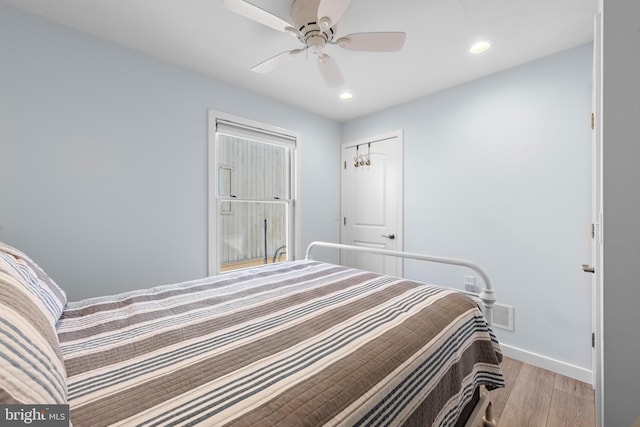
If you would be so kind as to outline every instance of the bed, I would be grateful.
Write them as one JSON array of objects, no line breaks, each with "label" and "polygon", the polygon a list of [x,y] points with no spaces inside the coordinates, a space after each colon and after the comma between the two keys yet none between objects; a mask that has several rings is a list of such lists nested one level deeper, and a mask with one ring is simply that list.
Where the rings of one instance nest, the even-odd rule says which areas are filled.
[{"label": "bed", "polygon": [[300,260],[237,271],[203,279],[68,303],[64,291],[25,254],[7,245],[0,245],[0,309],[2,314],[0,330],[0,404],[68,404],[73,426],[123,425],[292,426],[358,426],[373,425],[438,426],[475,425],[487,411],[485,425],[491,425],[490,390],[505,386],[500,366],[502,356],[498,342],[476,301],[457,291],[313,260],[310,256]]}]

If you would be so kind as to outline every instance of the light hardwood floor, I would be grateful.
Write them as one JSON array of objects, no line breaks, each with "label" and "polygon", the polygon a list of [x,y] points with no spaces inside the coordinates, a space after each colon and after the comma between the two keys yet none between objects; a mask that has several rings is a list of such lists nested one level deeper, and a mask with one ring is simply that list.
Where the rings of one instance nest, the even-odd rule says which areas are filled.
[{"label": "light hardwood floor", "polygon": [[506,357],[501,365],[506,379],[506,387],[492,392],[494,415],[498,421],[498,427],[596,427],[594,392],[591,385]]},{"label": "light hardwood floor", "polygon": [[[245,268],[253,267],[263,265],[265,264],[265,258],[255,258],[253,259],[249,259],[233,262],[228,263],[224,263],[220,265],[220,271],[223,272]],[[276,262],[281,262],[286,261],[286,254],[283,255],[281,254]],[[267,258],[267,263],[273,263],[273,258]]]}]

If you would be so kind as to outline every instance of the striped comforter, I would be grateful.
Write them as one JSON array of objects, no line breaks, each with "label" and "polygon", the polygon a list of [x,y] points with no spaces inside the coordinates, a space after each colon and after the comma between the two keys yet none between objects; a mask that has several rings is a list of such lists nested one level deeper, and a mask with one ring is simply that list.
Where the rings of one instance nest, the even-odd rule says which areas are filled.
[{"label": "striped comforter", "polygon": [[225,274],[221,276],[68,304],[57,329],[68,378],[68,396],[73,426],[124,425],[303,426],[330,425],[452,425],[478,385],[483,384],[490,389],[505,385],[499,365],[502,357],[497,342],[474,301],[456,292],[405,280],[313,261],[298,261]]}]

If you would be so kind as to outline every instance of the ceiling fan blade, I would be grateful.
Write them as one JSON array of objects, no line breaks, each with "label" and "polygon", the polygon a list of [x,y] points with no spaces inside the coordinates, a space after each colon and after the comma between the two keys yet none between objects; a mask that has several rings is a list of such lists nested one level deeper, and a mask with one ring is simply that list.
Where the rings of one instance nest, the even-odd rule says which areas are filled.
[{"label": "ceiling fan blade", "polygon": [[336,25],[343,15],[350,4],[351,0],[320,0],[317,16],[318,18],[318,23],[323,30],[326,30]]},{"label": "ceiling fan blade", "polygon": [[338,87],[344,84],[345,82],[344,78],[335,60],[331,57],[323,53],[318,56],[318,60],[319,68],[323,78],[328,86],[328,87],[333,88]]},{"label": "ceiling fan blade", "polygon": [[251,68],[251,71],[262,74],[267,73],[286,63],[290,62],[292,60],[301,53],[305,49],[295,49],[295,50],[284,52],[277,55]]},{"label": "ceiling fan blade", "polygon": [[244,0],[224,0],[223,3],[224,7],[240,15],[257,22],[283,32],[289,31],[286,29],[291,27],[291,24],[267,11]]},{"label": "ceiling fan blade", "polygon": [[403,46],[407,35],[403,32],[372,32],[370,33],[355,33],[340,38],[334,43],[347,50],[360,51],[385,52],[391,52],[400,50]]}]

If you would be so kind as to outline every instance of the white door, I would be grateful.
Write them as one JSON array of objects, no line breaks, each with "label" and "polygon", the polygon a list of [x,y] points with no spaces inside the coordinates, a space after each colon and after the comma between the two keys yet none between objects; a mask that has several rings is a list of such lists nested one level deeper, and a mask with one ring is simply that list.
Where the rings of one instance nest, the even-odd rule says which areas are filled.
[{"label": "white door", "polygon": [[[403,139],[402,130],[391,133],[342,144],[342,199],[341,208],[342,224],[341,243],[358,246],[395,250],[403,250]],[[401,258],[345,251],[342,254],[342,263],[349,266],[396,276],[402,276],[403,263]]]}]

